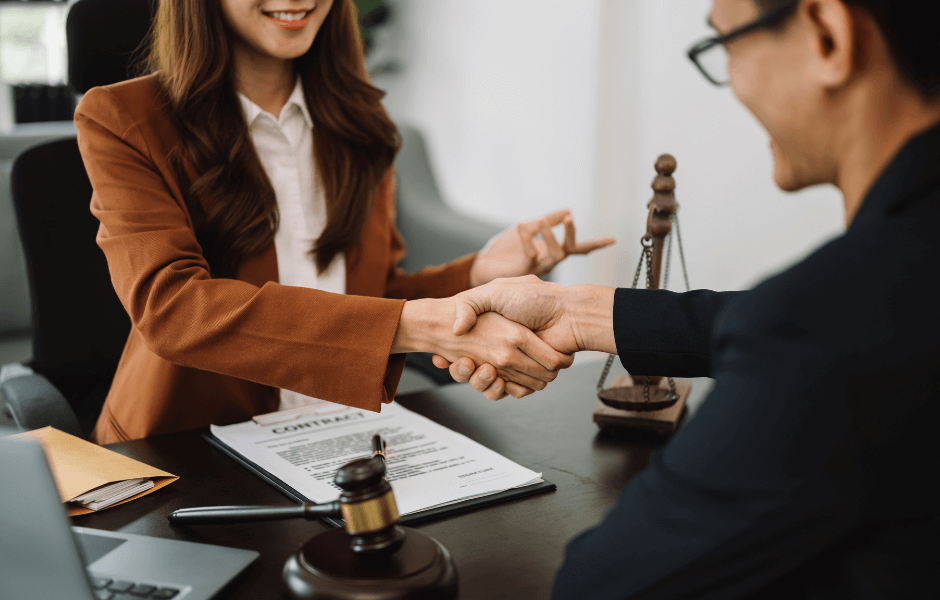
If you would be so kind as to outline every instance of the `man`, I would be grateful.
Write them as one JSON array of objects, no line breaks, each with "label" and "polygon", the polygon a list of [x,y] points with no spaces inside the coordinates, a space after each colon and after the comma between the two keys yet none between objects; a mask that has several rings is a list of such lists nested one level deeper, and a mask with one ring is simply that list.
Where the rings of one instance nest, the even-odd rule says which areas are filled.
[{"label": "man", "polygon": [[[470,329],[478,313],[496,311],[533,329],[560,352],[594,349],[618,354],[627,370],[646,374],[714,377],[717,385],[697,414],[660,452],[651,466],[632,480],[604,522],[571,541],[554,585],[554,598],[940,598],[940,447],[934,430],[940,421],[940,287],[934,281],[940,261],[940,28],[934,3],[921,0],[714,0],[710,22],[719,35],[689,52],[708,78],[722,84],[723,73],[705,67],[704,52],[727,52],[729,84],[770,134],[777,184],[787,191],[825,182],[838,186],[844,197],[847,232],[793,267],[746,292],[616,290],[599,286],[563,288],[535,279],[501,280],[458,296],[456,333]],[[450,367],[453,375],[497,400],[505,388],[488,365],[476,367],[462,359]]]}]

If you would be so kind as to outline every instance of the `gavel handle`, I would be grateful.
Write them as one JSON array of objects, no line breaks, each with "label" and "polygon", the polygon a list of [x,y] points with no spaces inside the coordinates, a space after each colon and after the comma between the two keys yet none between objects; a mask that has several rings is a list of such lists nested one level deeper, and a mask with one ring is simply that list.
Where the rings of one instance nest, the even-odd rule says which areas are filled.
[{"label": "gavel handle", "polygon": [[321,517],[330,517],[337,518],[341,516],[339,501],[329,503],[321,504],[309,503],[293,506],[217,506],[178,509],[167,517],[172,524],[216,524],[299,518],[311,520]]}]

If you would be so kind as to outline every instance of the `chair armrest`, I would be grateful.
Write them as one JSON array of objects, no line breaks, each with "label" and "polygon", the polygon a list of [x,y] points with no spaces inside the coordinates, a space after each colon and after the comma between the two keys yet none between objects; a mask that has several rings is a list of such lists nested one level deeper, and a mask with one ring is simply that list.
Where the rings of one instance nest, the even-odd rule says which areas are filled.
[{"label": "chair armrest", "polygon": [[27,431],[47,426],[51,426],[59,430],[84,439],[85,436],[73,411],[67,400],[51,382],[43,376],[18,363],[12,363],[4,366],[0,372],[0,401],[10,412],[16,425],[22,430]]}]

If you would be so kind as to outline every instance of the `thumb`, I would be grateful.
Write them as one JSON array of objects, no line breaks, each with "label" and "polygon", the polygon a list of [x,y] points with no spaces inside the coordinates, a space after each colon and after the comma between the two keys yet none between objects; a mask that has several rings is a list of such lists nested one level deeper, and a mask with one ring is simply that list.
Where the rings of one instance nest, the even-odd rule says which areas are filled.
[{"label": "thumb", "polygon": [[454,297],[455,307],[455,320],[453,328],[453,333],[456,337],[462,335],[470,331],[476,323],[478,314],[484,310],[478,311],[475,305],[465,297],[461,296]]}]

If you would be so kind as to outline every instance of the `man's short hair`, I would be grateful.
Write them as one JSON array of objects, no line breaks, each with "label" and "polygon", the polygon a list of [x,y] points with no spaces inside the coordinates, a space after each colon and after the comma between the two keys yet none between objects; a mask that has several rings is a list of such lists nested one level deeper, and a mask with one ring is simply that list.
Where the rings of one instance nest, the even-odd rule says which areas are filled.
[{"label": "man's short hair", "polygon": [[[901,70],[913,85],[927,98],[934,98],[940,95],[940,24],[938,20],[940,9],[935,0],[841,0],[847,4],[862,7],[870,13],[887,40],[894,58]],[[763,13],[781,6],[798,2],[793,0],[753,0],[759,9]]]}]

